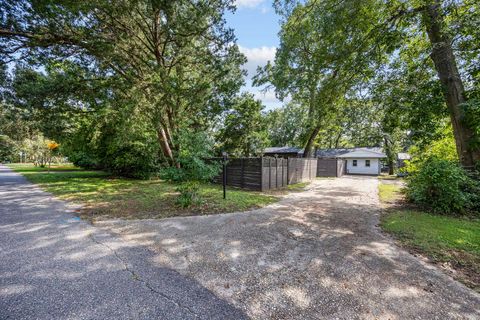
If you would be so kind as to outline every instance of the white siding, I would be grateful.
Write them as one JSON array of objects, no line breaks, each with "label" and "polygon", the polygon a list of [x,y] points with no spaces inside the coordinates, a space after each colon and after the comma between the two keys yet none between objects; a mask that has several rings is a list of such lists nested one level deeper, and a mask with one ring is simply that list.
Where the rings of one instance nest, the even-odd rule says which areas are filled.
[{"label": "white siding", "polygon": [[[378,175],[380,172],[380,164],[379,159],[371,158],[368,159],[364,158],[357,158],[359,159],[347,159],[347,174],[359,174]],[[370,160],[370,167],[365,166],[365,160]],[[357,166],[353,166],[353,160],[357,160]]]}]

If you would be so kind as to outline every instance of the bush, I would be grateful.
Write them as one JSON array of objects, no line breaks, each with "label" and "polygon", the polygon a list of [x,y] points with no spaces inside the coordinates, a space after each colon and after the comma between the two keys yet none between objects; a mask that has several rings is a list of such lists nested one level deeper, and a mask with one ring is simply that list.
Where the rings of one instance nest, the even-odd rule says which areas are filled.
[{"label": "bush", "polygon": [[197,182],[185,182],[176,188],[176,192],[180,192],[180,194],[176,200],[176,204],[184,208],[190,207],[191,205],[199,202],[200,201],[199,192],[200,184]]},{"label": "bush", "polygon": [[193,181],[202,182],[206,182],[210,180],[220,172],[220,164],[217,162],[207,160],[212,156],[211,151],[213,148],[213,143],[205,133],[185,132],[181,138],[180,143],[182,147],[176,158],[180,167],[168,167],[161,170],[161,177],[166,180],[177,182]]},{"label": "bush", "polygon": [[99,165],[98,160],[95,159],[95,158],[83,151],[75,151],[68,155],[68,160],[74,164],[76,166],[86,169],[98,169]]},{"label": "bush", "polygon": [[458,163],[433,156],[417,163],[417,168],[407,179],[406,195],[409,200],[435,213],[444,214],[462,214],[468,211],[474,211],[478,209],[480,199],[478,193],[480,187],[478,181],[470,177],[464,169],[460,167]]},{"label": "bush", "polygon": [[177,199],[177,204],[185,208],[201,201],[198,191],[201,182],[207,182],[220,172],[220,163],[208,160],[212,155],[213,143],[211,139],[204,133],[185,131],[179,138],[181,148],[176,157],[179,167],[166,167],[161,170],[161,177],[169,181],[178,182],[182,183],[176,190],[181,193]]},{"label": "bush", "polygon": [[110,146],[108,153],[104,156],[102,161],[106,167],[110,169],[114,173],[126,177],[141,179],[147,179],[158,173],[159,167],[157,153],[154,147],[146,143],[138,141],[130,141],[130,142],[114,144]]}]

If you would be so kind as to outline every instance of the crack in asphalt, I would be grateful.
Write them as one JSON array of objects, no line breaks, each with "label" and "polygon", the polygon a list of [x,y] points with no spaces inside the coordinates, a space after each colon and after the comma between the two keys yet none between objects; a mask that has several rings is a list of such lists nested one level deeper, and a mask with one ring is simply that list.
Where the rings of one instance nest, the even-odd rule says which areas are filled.
[{"label": "crack in asphalt", "polygon": [[131,274],[132,279],[141,283],[148,289],[152,292],[158,295],[177,306],[179,308],[187,311],[196,318],[200,318],[198,314],[195,313],[192,309],[187,306],[181,304],[167,295],[157,290],[147,281],[141,278],[135,271],[131,269],[126,261],[119,255],[117,251],[108,245],[102,242],[95,238],[93,234],[90,234],[88,237],[95,243],[102,246],[106,248],[113,253],[117,260],[124,266],[124,270]]}]

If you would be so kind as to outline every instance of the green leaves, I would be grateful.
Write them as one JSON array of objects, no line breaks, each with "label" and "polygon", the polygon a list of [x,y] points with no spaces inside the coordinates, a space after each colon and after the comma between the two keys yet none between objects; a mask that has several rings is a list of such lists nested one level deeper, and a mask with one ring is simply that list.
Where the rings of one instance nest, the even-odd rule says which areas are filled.
[{"label": "green leaves", "polygon": [[223,126],[219,131],[217,138],[221,144],[219,148],[233,156],[244,157],[256,156],[262,153],[267,144],[267,136],[266,127],[264,123],[265,120],[262,114],[263,106],[260,101],[254,99],[252,94],[245,93],[233,100],[231,109],[225,114],[225,118]]},{"label": "green leaves", "polygon": [[[406,193],[408,198],[412,201],[436,213],[443,214],[453,214],[464,213],[470,209],[478,206],[478,203],[473,202],[474,195],[470,194],[471,184],[477,184],[476,190],[478,191],[478,182],[471,180],[463,169],[456,163],[433,156],[426,159],[422,162],[417,172],[408,177]],[[478,196],[474,201],[479,201]]]},{"label": "green leaves", "polygon": [[[112,152],[106,143],[100,151],[101,143],[95,143],[94,152],[104,164],[114,165],[111,169],[134,164],[146,149],[152,151],[157,163],[163,157],[172,165],[179,164],[173,156],[179,155],[182,148],[181,132],[191,126],[201,131],[209,130],[216,119],[223,113],[243,82],[243,73],[239,67],[246,60],[235,44],[233,32],[225,26],[224,11],[234,9],[230,0],[169,1],[69,1],[32,0],[28,1],[12,1],[0,15],[0,57],[5,61],[11,59],[26,62],[32,67],[18,73],[15,88],[18,104],[26,109],[42,110],[42,117],[58,121],[48,121],[48,127],[42,128],[46,133],[86,144],[80,151],[89,150],[86,134],[76,130],[81,127],[92,135],[116,142],[130,140],[122,135],[129,130],[122,128],[112,129],[112,125],[132,127],[135,137],[132,144],[111,143],[119,148]],[[103,161],[123,149],[133,150],[128,157],[110,161]],[[149,146],[153,135],[163,155],[159,155]],[[143,125],[134,121],[146,121],[149,125]],[[127,116],[141,112],[141,117]],[[118,136],[106,139],[113,134]],[[78,134],[81,138],[71,137]]]}]

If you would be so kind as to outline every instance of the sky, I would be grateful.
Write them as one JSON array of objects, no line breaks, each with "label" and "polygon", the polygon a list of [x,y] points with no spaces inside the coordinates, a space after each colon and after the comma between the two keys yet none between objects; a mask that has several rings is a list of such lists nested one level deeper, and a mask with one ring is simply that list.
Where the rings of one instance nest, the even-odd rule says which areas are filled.
[{"label": "sky", "polygon": [[255,73],[257,66],[264,66],[269,60],[273,61],[275,54],[275,50],[279,43],[277,35],[280,29],[279,22],[279,18],[273,9],[271,0],[236,0],[237,10],[233,13],[227,13],[226,18],[228,25],[235,30],[240,51],[246,55],[248,62],[244,67],[248,73],[246,81],[246,85],[242,90],[253,93],[257,99],[261,100],[268,110],[282,105],[282,103],[276,99],[273,90],[266,93],[260,92],[261,88],[252,87],[251,78]]}]

